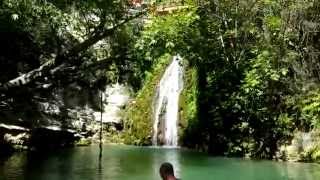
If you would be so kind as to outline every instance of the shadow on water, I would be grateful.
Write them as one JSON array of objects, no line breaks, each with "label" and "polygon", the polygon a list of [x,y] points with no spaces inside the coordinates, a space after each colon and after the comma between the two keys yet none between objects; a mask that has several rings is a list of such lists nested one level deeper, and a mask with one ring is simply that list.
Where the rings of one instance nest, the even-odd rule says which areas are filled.
[{"label": "shadow on water", "polygon": [[43,152],[30,152],[26,153],[25,157],[25,161],[23,165],[23,172],[24,178],[22,179],[42,180],[65,179],[67,176],[69,179],[73,179],[73,173],[74,165],[73,167],[74,161],[74,155],[71,148],[53,151]]}]

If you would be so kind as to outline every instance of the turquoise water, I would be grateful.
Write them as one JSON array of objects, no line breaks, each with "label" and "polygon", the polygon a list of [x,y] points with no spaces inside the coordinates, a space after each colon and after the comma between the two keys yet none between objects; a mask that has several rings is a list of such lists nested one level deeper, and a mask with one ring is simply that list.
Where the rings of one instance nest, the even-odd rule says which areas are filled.
[{"label": "turquoise water", "polygon": [[44,154],[34,153],[17,153],[7,159],[0,160],[0,179],[3,180],[160,180],[158,170],[161,163],[165,161],[169,161],[174,165],[177,176],[185,180],[283,180],[320,180],[320,165],[308,163],[290,163],[267,161],[256,161],[233,158],[211,157],[202,153],[198,153],[186,150],[147,148],[128,146],[104,146],[103,155],[100,164],[98,146],[89,146],[60,150]]}]

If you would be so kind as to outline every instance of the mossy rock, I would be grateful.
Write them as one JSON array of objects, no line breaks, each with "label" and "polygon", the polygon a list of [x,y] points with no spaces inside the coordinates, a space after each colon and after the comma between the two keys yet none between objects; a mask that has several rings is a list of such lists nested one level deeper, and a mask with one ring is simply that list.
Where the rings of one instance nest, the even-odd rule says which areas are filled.
[{"label": "mossy rock", "polygon": [[196,128],[198,118],[197,116],[198,114],[197,109],[198,111],[197,102],[198,91],[197,76],[197,69],[194,67],[189,66],[188,64],[184,64],[185,68],[184,79],[184,87],[179,100],[179,129],[178,133],[179,139],[179,144],[185,145],[189,143],[186,142],[191,142],[190,139],[194,135],[192,135]]},{"label": "mossy rock", "polygon": [[77,146],[89,146],[91,144],[91,140],[90,140],[86,138],[82,138],[74,144]]},{"label": "mossy rock", "polygon": [[153,128],[152,130],[153,120],[153,106],[152,106],[156,90],[159,82],[162,76],[170,62],[171,58],[170,54],[165,54],[155,61],[158,62],[152,69],[151,73],[148,73],[143,87],[137,94],[135,100],[131,101],[126,108],[124,115],[124,131],[123,135],[125,144],[140,145],[151,145],[152,141],[152,134]]}]

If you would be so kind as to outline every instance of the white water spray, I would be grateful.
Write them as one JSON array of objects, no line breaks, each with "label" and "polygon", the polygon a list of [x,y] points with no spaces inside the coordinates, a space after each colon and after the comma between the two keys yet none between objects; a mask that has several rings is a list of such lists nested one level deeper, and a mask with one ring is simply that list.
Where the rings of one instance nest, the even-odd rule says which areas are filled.
[{"label": "white water spray", "polygon": [[167,146],[178,146],[178,132],[177,127],[178,123],[179,99],[180,94],[183,88],[183,70],[182,61],[181,57],[178,55],[173,57],[171,64],[167,68],[159,83],[157,90],[156,96],[154,102],[154,112],[153,141],[153,145],[159,145],[159,144]]}]

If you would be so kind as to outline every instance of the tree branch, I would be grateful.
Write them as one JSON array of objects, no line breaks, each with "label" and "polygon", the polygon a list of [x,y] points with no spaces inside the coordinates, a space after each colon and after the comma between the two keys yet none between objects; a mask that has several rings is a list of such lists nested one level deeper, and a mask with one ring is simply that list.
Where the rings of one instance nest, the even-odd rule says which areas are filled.
[{"label": "tree branch", "polygon": [[51,60],[48,61],[42,65],[38,68],[28,72],[3,84],[0,83],[0,93],[1,93],[5,92],[14,87],[19,87],[19,86],[27,84],[39,77],[49,75],[52,73],[50,70],[62,64],[64,64],[63,63],[65,59],[69,59],[69,62],[73,60],[69,57],[73,57],[86,50],[90,47],[95,44],[99,41],[111,35],[120,27],[126,23],[130,21],[143,15],[146,11],[147,10],[143,10],[134,15],[128,16],[127,17],[116,24],[99,33],[97,33],[87,39],[86,40],[70,49],[71,50],[63,51],[62,53]]},{"label": "tree branch", "polygon": [[112,65],[114,58],[110,57],[108,58],[106,58],[98,61],[94,63],[89,65],[86,67],[85,68],[90,70],[101,69],[105,69],[111,65]]}]

